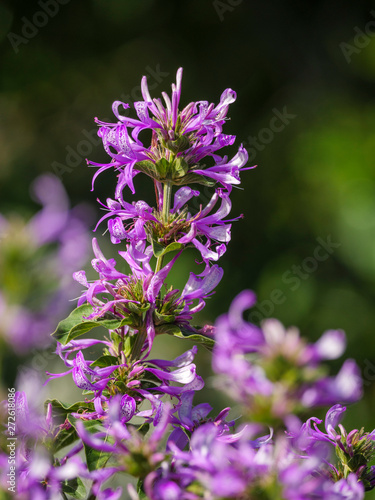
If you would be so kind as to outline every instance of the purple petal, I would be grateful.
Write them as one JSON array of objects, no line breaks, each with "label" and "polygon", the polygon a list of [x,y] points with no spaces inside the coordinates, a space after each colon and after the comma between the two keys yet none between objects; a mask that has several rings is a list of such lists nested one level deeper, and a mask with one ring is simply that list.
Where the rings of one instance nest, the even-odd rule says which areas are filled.
[{"label": "purple petal", "polygon": [[171,213],[175,213],[176,212],[183,206],[194,196],[199,196],[199,191],[194,190],[187,186],[185,186],[176,191],[174,198],[174,205],[172,211],[171,209]]},{"label": "purple petal", "polygon": [[346,346],[346,338],[345,333],[341,330],[327,330],[314,345],[318,359],[335,359],[341,356],[345,350]]},{"label": "purple petal", "polygon": [[339,404],[335,405],[329,409],[326,415],[325,422],[325,427],[328,433],[329,435],[332,429],[333,429],[339,424],[343,417],[346,410],[346,408]]}]

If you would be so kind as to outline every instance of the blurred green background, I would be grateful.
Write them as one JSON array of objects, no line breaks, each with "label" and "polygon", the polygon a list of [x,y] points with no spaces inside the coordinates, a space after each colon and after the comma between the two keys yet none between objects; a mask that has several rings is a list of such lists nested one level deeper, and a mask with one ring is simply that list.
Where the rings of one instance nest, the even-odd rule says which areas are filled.
[{"label": "blurred green background", "polygon": [[[345,423],[370,429],[375,428],[375,343],[373,339],[375,284],[375,2],[316,1],[303,3],[290,0],[258,2],[236,0],[179,2],[170,0],[74,0],[54,1],[4,0],[0,3],[0,189],[1,212],[33,213],[36,209],[29,197],[29,184],[39,173],[59,171],[73,205],[83,200],[93,204],[114,194],[115,177],[110,170],[98,178],[94,192],[90,192],[92,171],[86,167],[85,158],[100,162],[107,159],[94,134],[94,117],[114,122],[110,104],[115,100],[140,100],[140,76],[148,75],[152,96],[169,91],[179,65],[184,67],[182,104],[202,99],[217,103],[222,91],[229,86],[237,91],[237,101],[231,106],[225,132],[237,135],[236,146],[242,142],[250,151],[251,162],[259,167],[242,174],[242,188],[233,190],[233,215],[244,214],[245,218],[232,226],[232,242],[221,261],[226,274],[200,319],[209,322],[227,309],[234,296],[245,287],[255,289],[260,304],[249,317],[257,322],[272,315],[288,325],[295,324],[313,342],[325,329],[342,327],[348,334],[347,355],[356,359],[366,380],[364,401],[352,407]],[[136,177],[137,198],[148,198],[152,186]],[[187,347],[171,341],[171,357]],[[184,280],[191,262],[189,255],[184,258]],[[227,154],[237,152],[234,145]],[[208,361],[204,353],[199,359]]]}]

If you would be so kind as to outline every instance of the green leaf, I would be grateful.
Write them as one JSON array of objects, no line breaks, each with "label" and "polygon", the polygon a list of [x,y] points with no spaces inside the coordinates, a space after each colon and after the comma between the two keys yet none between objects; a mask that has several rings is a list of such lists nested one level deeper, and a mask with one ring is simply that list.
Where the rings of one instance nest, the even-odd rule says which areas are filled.
[{"label": "green leaf", "polygon": [[156,325],[167,323],[173,323],[175,320],[176,319],[176,315],[172,314],[166,315],[168,314],[162,314],[155,310],[153,314],[154,316],[154,321]]},{"label": "green leaf", "polygon": [[129,323],[129,318],[117,319],[98,318],[97,320],[88,320],[84,318],[88,317],[93,311],[92,305],[84,304],[72,311],[70,315],[59,323],[56,330],[52,335],[59,342],[64,345],[73,339],[84,334],[94,328],[101,326],[107,329],[112,330],[119,328]]},{"label": "green leaf", "polygon": [[68,415],[67,419],[72,426],[72,427],[76,429],[76,425],[77,421],[81,421],[81,419],[76,419],[78,418],[74,417],[70,414],[71,415]]},{"label": "green leaf", "polygon": [[183,177],[187,174],[189,167],[187,162],[181,157],[177,157],[174,161],[172,165],[172,178],[174,179],[178,179]]},{"label": "green leaf", "polygon": [[159,179],[157,174],[155,165],[152,161],[148,160],[143,160],[145,161],[137,162],[135,165],[135,169],[136,169],[155,179]]},{"label": "green leaf", "polygon": [[175,324],[168,324],[166,323],[156,327],[156,334],[167,334],[172,335],[179,338],[187,339],[193,342],[201,345],[211,351],[215,345],[215,341],[211,338],[198,333],[187,330],[181,328]]},{"label": "green leaf", "polygon": [[[88,470],[91,471],[105,467],[108,461],[112,455],[112,453],[100,451],[92,448],[84,442],[84,448]],[[99,420],[80,420],[83,424],[88,432],[94,434],[98,433],[102,433],[105,429]],[[77,419],[70,415],[68,419],[72,426],[75,427],[78,419]],[[114,443],[114,439],[107,435],[103,442]]]},{"label": "green leaf", "polygon": [[[84,443],[84,447],[85,451],[87,466],[89,471],[93,471],[99,469],[105,468],[107,463],[110,458],[112,454],[110,453],[95,449]],[[105,438],[104,442],[108,441]]]},{"label": "green leaf", "polygon": [[178,337],[190,340],[191,341],[200,344],[206,348],[211,351],[215,345],[215,341],[211,338],[197,333],[182,332],[182,335],[175,335]]},{"label": "green leaf", "polygon": [[152,242],[154,256],[157,258],[161,257],[170,252],[182,249],[185,246],[181,243],[175,242],[170,243],[167,247],[165,247],[160,244],[153,239]]},{"label": "green leaf", "polygon": [[94,311],[91,305],[86,304],[79,307],[72,311],[70,315],[59,323],[56,330],[52,335],[58,341],[64,344],[65,337],[67,337],[71,329],[73,328],[83,321],[85,316],[89,316]]},{"label": "green leaf", "polygon": [[156,258],[157,258],[162,255],[163,251],[164,251],[165,247],[163,246],[153,239],[152,240],[153,253]]},{"label": "green leaf", "polygon": [[151,305],[149,303],[143,304],[145,305],[140,305],[133,302],[129,302],[126,304],[126,308],[133,313],[139,316],[140,316],[149,309]]},{"label": "green leaf", "polygon": [[84,500],[86,497],[86,488],[84,484],[81,479],[79,477],[70,480],[66,480],[62,482],[62,491],[67,494],[78,500]]},{"label": "green leaf", "polygon": [[177,153],[185,150],[190,147],[190,143],[187,137],[183,135],[178,138],[178,139],[174,140],[170,140],[166,141],[165,146],[168,149],[174,153]]},{"label": "green leaf", "polygon": [[[84,443],[84,446],[87,466],[89,471],[100,469],[105,467],[112,453],[102,451],[94,449]],[[104,428],[99,421],[93,420],[88,421],[83,421],[84,426],[88,432],[93,433],[103,432]],[[103,442],[113,443],[113,439],[107,435]]]},{"label": "green leaf", "polygon": [[148,500],[148,498],[145,492],[144,493],[143,484],[143,480],[141,479],[139,479],[137,485],[137,493],[140,500]]},{"label": "green leaf", "polygon": [[126,335],[124,339],[123,345],[122,349],[124,353],[126,358],[128,358],[131,354],[135,340],[135,338],[137,337],[133,336]]},{"label": "green leaf", "polygon": [[157,166],[157,170],[159,177],[159,179],[165,179],[167,176],[171,167],[170,164],[166,158],[161,158],[161,159],[155,162],[156,168]]},{"label": "green leaf", "polygon": [[85,409],[93,411],[94,409],[94,404],[90,402],[80,401],[82,402],[77,402],[71,405],[63,403],[56,399],[47,399],[44,404],[46,408],[50,402],[52,406],[52,412],[53,418],[59,419],[63,421],[66,419],[67,415],[73,412],[78,412],[79,408],[85,410]]},{"label": "green leaf", "polygon": [[112,366],[114,365],[118,365],[118,358],[114,356],[107,355],[103,355],[96,360],[92,363],[90,364],[90,368],[98,367],[100,368]]},{"label": "green leaf", "polygon": [[95,394],[95,391],[91,390],[82,390],[82,395],[84,396],[88,396],[89,394],[90,398],[91,400],[91,396]]},{"label": "green leaf", "polygon": [[72,426],[69,428],[64,428],[66,427],[61,428],[54,438],[53,441],[53,449],[54,453],[55,453],[67,446],[68,446],[74,442],[78,439],[78,435],[75,428]]},{"label": "green leaf", "polygon": [[177,336],[181,335],[181,329],[175,324],[163,324],[154,329],[156,330],[156,334],[167,334]]},{"label": "green leaf", "polygon": [[213,187],[216,183],[216,181],[212,179],[205,177],[202,175],[191,173],[189,173],[181,178],[175,179],[172,182],[176,185],[184,185],[189,184],[196,183],[209,187]]}]

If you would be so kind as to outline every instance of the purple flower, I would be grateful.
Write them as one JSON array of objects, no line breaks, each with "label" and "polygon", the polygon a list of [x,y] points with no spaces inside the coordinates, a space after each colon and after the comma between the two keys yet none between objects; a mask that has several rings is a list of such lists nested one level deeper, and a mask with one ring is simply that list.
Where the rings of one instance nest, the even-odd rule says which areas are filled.
[{"label": "purple flower", "polygon": [[[320,457],[327,465],[326,474],[342,485],[343,491],[350,490],[349,484],[345,486],[343,479],[347,479],[349,473],[357,478],[357,481],[361,481],[367,490],[374,488],[375,484],[375,475],[373,466],[368,466],[375,456],[375,430],[367,434],[363,428],[359,430],[355,429],[348,433],[341,423],[346,408],[338,404],[328,410],[325,420],[325,432],[321,431],[318,426],[323,421],[315,417],[309,418],[299,429],[296,425],[290,426],[289,433],[296,451],[309,456],[313,454]],[[330,463],[333,449],[335,452],[336,462]]]},{"label": "purple flower", "polygon": [[305,391],[302,397],[302,401],[304,405],[309,407],[321,405],[329,405],[337,402],[348,403],[352,403],[358,401],[362,395],[362,380],[360,370],[354,360],[347,359],[340,370],[336,377],[325,377],[317,381],[315,385]]},{"label": "purple flower", "polygon": [[[108,220],[108,229],[110,233],[112,243],[117,244],[124,240],[137,242],[147,239],[147,234],[144,227],[147,223],[149,226],[160,223],[154,213],[153,209],[145,201],[138,201],[131,204],[126,202],[122,199],[117,201],[107,198],[107,206],[103,205],[108,213],[99,220],[95,230],[102,221],[111,217],[115,217]],[[126,226],[123,221],[129,221]]]},{"label": "purple flower", "polygon": [[17,498],[48,500],[57,498],[61,495],[63,482],[82,477],[90,477],[87,468],[82,459],[77,456],[72,457],[63,465],[54,465],[49,457],[39,449],[31,453],[23,463],[19,463],[17,483]]},{"label": "purple flower", "polygon": [[109,417],[104,422],[103,432],[93,434],[87,431],[83,422],[79,420],[76,425],[78,433],[83,442],[96,450],[113,453],[116,458],[115,466],[111,470],[112,473],[122,470],[128,471],[134,476],[143,478],[151,471],[157,468],[160,463],[165,457],[165,453],[160,450],[170,419],[170,412],[171,408],[169,404],[165,404],[161,411],[152,433],[146,439],[141,433],[134,430],[129,431],[122,421],[122,399],[119,394],[111,399],[108,411]]},{"label": "purple flower", "polygon": [[325,492],[325,497],[327,500],[335,498],[345,500],[349,499],[352,500],[362,500],[365,494],[363,485],[357,478],[355,474],[349,474],[347,478],[343,478],[337,482],[332,485],[328,491],[328,487]]},{"label": "purple flower", "polygon": [[[106,419],[108,415],[108,409],[113,398],[120,395],[121,423],[127,423],[135,415],[157,423],[163,408],[164,404],[161,398],[166,395],[179,401],[183,394],[188,391],[201,389],[204,385],[202,380],[196,373],[196,367],[193,361],[197,351],[196,346],[172,361],[142,358],[141,360],[133,359],[126,360],[124,353],[119,351],[107,341],[89,340],[72,341],[64,346],[58,345],[57,351],[69,370],[59,374],[50,374],[49,380],[71,374],[77,387],[93,395],[90,401],[95,405],[93,411],[86,410],[81,413],[74,412],[75,418],[90,419]],[[100,368],[90,366],[92,362],[85,359],[81,349],[85,349],[101,342],[109,348],[109,354],[118,359],[113,364]],[[138,406],[145,400],[151,402],[151,409],[139,410]],[[73,354],[75,358],[70,359]]]},{"label": "purple flower", "polygon": [[270,435],[253,440],[259,429],[251,426],[234,441],[222,441],[219,429],[212,423],[207,423],[194,430],[190,442],[190,450],[183,451],[172,443],[169,448],[173,454],[171,465],[163,462],[158,470],[150,474],[145,481],[145,489],[150,498],[160,499],[169,498],[164,496],[170,491],[182,498],[194,498],[188,496],[191,491],[197,493],[199,498],[215,499],[224,497],[233,499],[266,497],[271,492],[276,496],[293,500],[312,500],[317,498],[343,500],[349,498],[361,500],[364,496],[364,487],[355,474],[351,473],[341,479],[335,480],[316,449],[311,449],[308,456],[298,456],[292,446],[292,440],[280,434],[274,438]]},{"label": "purple flower", "polygon": [[[199,191],[195,191],[185,185],[174,194],[174,205],[170,211],[168,222],[163,221],[160,207],[153,209],[144,201],[137,201],[132,204],[125,202],[122,198],[120,202],[108,199],[105,208],[109,212],[100,219],[97,226],[103,221],[108,219],[108,227],[112,243],[117,244],[124,240],[130,241],[135,244],[141,241],[152,240],[165,247],[176,242],[184,246],[191,244],[197,248],[205,262],[212,260],[217,261],[226,250],[226,245],[230,240],[231,236],[230,232],[231,226],[230,222],[239,218],[228,220],[222,220],[230,214],[231,206],[229,195],[222,189],[217,189],[205,208],[200,207],[199,212],[193,215],[189,212],[186,204],[192,196],[199,196]],[[216,212],[212,213],[215,206],[220,199],[222,201],[220,207]],[[217,245],[213,250],[212,245]]]},{"label": "purple flower", "polygon": [[40,387],[31,372],[21,378],[20,383],[28,393],[28,397],[24,391],[16,391],[14,399],[15,411],[8,406],[8,410],[15,412],[16,428],[16,435],[5,442],[10,443],[14,440],[15,448],[12,458],[13,462],[9,463],[9,448],[4,455],[0,450],[0,463],[1,465],[5,454],[7,458],[5,467],[1,467],[0,480],[4,490],[8,491],[9,486],[7,474],[10,470],[9,465],[13,465],[16,472],[15,486],[13,491],[18,499],[34,499],[49,500],[60,497],[64,482],[73,479],[81,478],[90,476],[87,467],[77,455],[83,447],[82,442],[76,445],[64,456],[58,459],[52,457],[52,451],[54,439],[63,426],[54,423],[52,417],[52,405],[48,403],[46,414],[42,415],[36,404],[40,396]]},{"label": "purple flower", "polygon": [[[264,468],[262,461],[258,460],[259,454],[258,449],[266,445],[272,436],[268,436],[254,440],[254,436],[259,430],[259,426],[249,426],[236,435],[223,433],[223,428],[215,421],[202,424],[192,432],[189,451],[181,451],[180,446],[170,438],[169,447],[173,453],[173,469],[169,470],[169,474],[163,474],[163,469],[159,471],[159,476],[174,482],[181,488],[186,488],[193,482],[196,486],[195,491],[199,492],[204,498],[242,498],[246,491],[250,493],[252,482],[255,486],[258,477],[268,471],[270,467]],[[154,478],[154,487],[159,480]],[[147,478],[145,484],[149,483]]]},{"label": "purple flower", "polygon": [[186,326],[194,313],[199,311],[205,306],[205,299],[209,297],[222,278],[223,272],[219,266],[207,264],[205,270],[198,276],[191,272],[186,285],[181,293],[177,290],[170,289],[163,295],[162,288],[169,273],[180,253],[157,272],[153,271],[150,264],[152,256],[152,248],[141,241],[136,244],[129,244],[126,251],[120,251],[119,255],[130,265],[131,273],[127,275],[115,269],[116,263],[114,259],[107,260],[102,253],[95,238],[92,244],[96,258],[92,262],[93,267],[99,274],[99,279],[89,284],[84,271],[74,272],[74,278],[88,289],[79,298],[78,305],[82,305],[87,301],[94,306],[93,312],[88,319],[96,319],[110,313],[111,317],[123,319],[128,318],[127,326],[123,330],[127,335],[140,334],[146,332],[145,342],[141,344],[141,350],[145,356],[149,353],[156,333],[163,324],[170,324],[174,323]]},{"label": "purple flower", "polygon": [[195,391],[185,391],[181,396],[179,404],[177,405],[178,411],[178,416],[172,416],[171,422],[175,428],[168,438],[168,442],[173,444],[170,446],[176,447],[182,450],[189,444],[189,437],[199,426],[212,422],[218,430],[217,438],[221,441],[229,443],[237,441],[247,428],[246,426],[237,434],[230,433],[230,428],[234,428],[235,422],[232,420],[227,422],[226,418],[230,410],[228,406],[218,414],[216,418],[208,418],[208,414],[211,412],[212,408],[208,403],[201,403],[195,406],[192,405]]},{"label": "purple flower", "polygon": [[[146,77],[142,79],[142,91],[143,101],[139,101],[134,104],[138,119],[130,118],[121,114],[120,109],[128,109],[129,105],[115,100],[112,108],[118,122],[114,124],[96,120],[100,127],[98,134],[102,139],[104,148],[113,160],[109,164],[87,163],[99,168],[94,177],[93,182],[100,173],[109,168],[115,168],[119,173],[119,177],[116,196],[118,199],[123,188],[127,186],[135,193],[133,178],[141,171],[159,182],[170,181],[178,185],[188,184],[194,182],[208,184],[218,182],[228,189],[234,184],[240,184],[239,175],[247,161],[247,151],[241,146],[237,155],[230,161],[217,155],[216,151],[225,146],[233,144],[235,137],[223,134],[222,130],[230,104],[236,100],[236,93],[230,89],[226,89],[221,96],[220,103],[216,106],[205,101],[192,102],[180,111],[179,107],[181,92],[182,68],[177,71],[176,84],[172,85],[172,98],[163,92],[164,103],[159,99],[152,99],[148,89]],[[146,129],[152,130],[152,144],[148,147],[143,145],[139,138],[139,133]],[[208,155],[217,164],[207,168],[199,162]],[[133,129],[130,135],[128,128]]]},{"label": "purple flower", "polygon": [[362,395],[362,384],[358,367],[353,360],[347,360],[336,377],[328,377],[319,361],[326,359],[334,359],[342,354],[345,346],[345,336],[341,330],[329,330],[314,344],[309,344],[299,337],[299,331],[295,328],[286,329],[276,319],[268,319],[262,323],[261,329],[243,320],[243,311],[255,304],[255,295],[249,291],[243,291],[233,302],[228,315],[221,316],[216,323],[216,344],[213,355],[213,369],[219,374],[218,385],[223,388],[235,399],[241,402],[254,419],[271,422],[275,419],[282,419],[291,413],[300,411],[304,408],[321,405],[331,405],[338,402],[347,403],[357,401]]},{"label": "purple flower", "polygon": [[227,156],[224,156],[215,166],[204,169],[198,169],[194,170],[194,173],[200,175],[208,177],[221,184],[230,191],[232,185],[236,185],[240,184],[240,176],[241,170],[246,170],[254,168],[255,166],[243,168],[246,164],[248,160],[248,154],[246,149],[241,145],[236,155],[229,162]]}]

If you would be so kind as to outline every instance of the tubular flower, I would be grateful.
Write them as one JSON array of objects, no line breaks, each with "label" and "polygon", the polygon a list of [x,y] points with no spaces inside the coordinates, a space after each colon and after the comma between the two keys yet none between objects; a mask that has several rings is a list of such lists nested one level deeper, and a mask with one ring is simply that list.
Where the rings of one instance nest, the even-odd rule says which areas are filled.
[{"label": "tubular flower", "polygon": [[[101,419],[106,419],[108,415],[108,408],[113,397],[121,395],[120,402],[122,416],[120,420],[124,423],[128,422],[134,415],[145,418],[149,421],[154,419],[158,420],[164,404],[160,397],[167,395],[180,399],[186,391],[199,390],[203,387],[203,380],[196,373],[196,367],[193,361],[198,348],[194,347],[172,361],[143,358],[139,360],[127,358],[122,348],[115,349],[114,345],[108,342],[88,339],[79,341],[74,340],[61,347],[59,343],[57,352],[69,370],[59,374],[50,374],[48,381],[71,374],[76,386],[93,397],[87,401],[93,403],[81,413],[73,412],[73,416],[84,420]],[[104,367],[98,367],[95,362],[86,360],[81,351],[101,342],[105,347],[104,354],[111,363]],[[151,404],[151,410],[139,410],[138,406],[147,399]],[[76,356],[71,359],[72,354]]]},{"label": "tubular flower", "polygon": [[[226,120],[229,105],[236,100],[236,92],[227,88],[222,94],[218,105],[210,104],[206,101],[191,102],[180,111],[179,107],[181,94],[182,68],[177,71],[176,84],[172,84],[172,96],[162,93],[163,101],[159,98],[152,99],[147,84],[147,78],[143,77],[141,86],[143,101],[134,102],[137,118],[130,118],[121,114],[121,109],[129,109],[129,104],[118,101],[114,102],[112,108],[118,123],[108,123],[96,120],[100,127],[98,134],[102,139],[104,148],[111,157],[110,164],[87,163],[99,168],[93,178],[93,182],[100,173],[109,168],[115,168],[119,173],[117,197],[121,196],[122,189],[127,185],[135,193],[133,178],[141,171],[153,178],[157,183],[167,181],[179,186],[194,183],[213,185],[218,182],[228,189],[231,185],[240,183],[240,171],[246,164],[248,157],[246,150],[241,146],[236,156],[229,162],[227,157],[221,157],[216,154],[217,150],[234,143],[235,136],[222,134],[222,128]],[[144,130],[151,130],[152,136],[151,146],[144,146],[138,135]],[[207,156],[211,158],[215,164],[208,168],[200,162]]]},{"label": "tubular flower", "polygon": [[361,397],[362,384],[358,367],[353,360],[346,360],[337,376],[333,377],[327,376],[325,367],[320,363],[321,360],[338,358],[343,352],[345,347],[345,334],[339,330],[330,330],[324,333],[316,344],[308,344],[301,338],[296,328],[285,329],[278,320],[270,319],[263,322],[260,328],[245,321],[242,316],[244,311],[255,303],[255,295],[249,291],[244,291],[233,301],[228,315],[221,316],[216,323],[216,344],[213,355],[213,368],[220,376],[220,385],[226,389],[234,399],[243,403],[255,418],[272,423],[294,412],[298,413],[307,408],[329,404],[355,402]]},{"label": "tubular flower", "polygon": [[146,247],[145,242],[141,241],[136,244],[129,244],[125,252],[119,251],[120,256],[130,265],[131,274],[127,275],[116,270],[114,258],[107,260],[102,253],[95,238],[92,244],[96,258],[92,262],[94,268],[99,274],[100,279],[89,284],[84,271],[80,271],[74,274],[74,278],[80,283],[87,288],[78,301],[78,305],[83,305],[86,301],[93,306],[93,311],[87,319],[95,319],[102,318],[107,316],[124,320],[125,327],[124,332],[129,335],[147,330],[146,344],[141,349],[150,351],[155,334],[162,333],[164,325],[179,324],[186,326],[193,314],[203,308],[205,303],[204,299],[210,296],[213,290],[222,278],[223,270],[217,265],[209,266],[198,276],[192,273],[182,292],[170,288],[162,293],[162,289],[169,272],[179,255],[178,254],[166,265],[157,272],[153,271],[150,264],[152,253],[152,247]]},{"label": "tubular flower", "polygon": [[[190,244],[195,246],[200,253],[204,262],[216,261],[226,252],[226,245],[231,239],[231,222],[240,218],[242,216],[229,220],[224,220],[229,214],[231,210],[231,204],[229,194],[222,189],[217,189],[205,207],[200,206],[199,211],[193,215],[189,211],[187,203],[193,196],[199,196],[199,191],[192,190],[188,185],[178,189],[174,196],[174,204],[170,211],[167,221],[164,221],[162,211],[154,209],[143,201],[138,201],[131,204],[122,200],[118,202],[107,198],[107,206],[103,206],[109,212],[99,220],[95,230],[102,221],[108,219],[108,230],[110,234],[112,243],[117,244],[124,240],[136,243],[144,241],[165,247],[173,243],[178,243],[177,248],[182,248]],[[221,200],[220,206],[216,212],[212,213],[215,206]],[[213,251],[212,245],[217,245]]]}]

